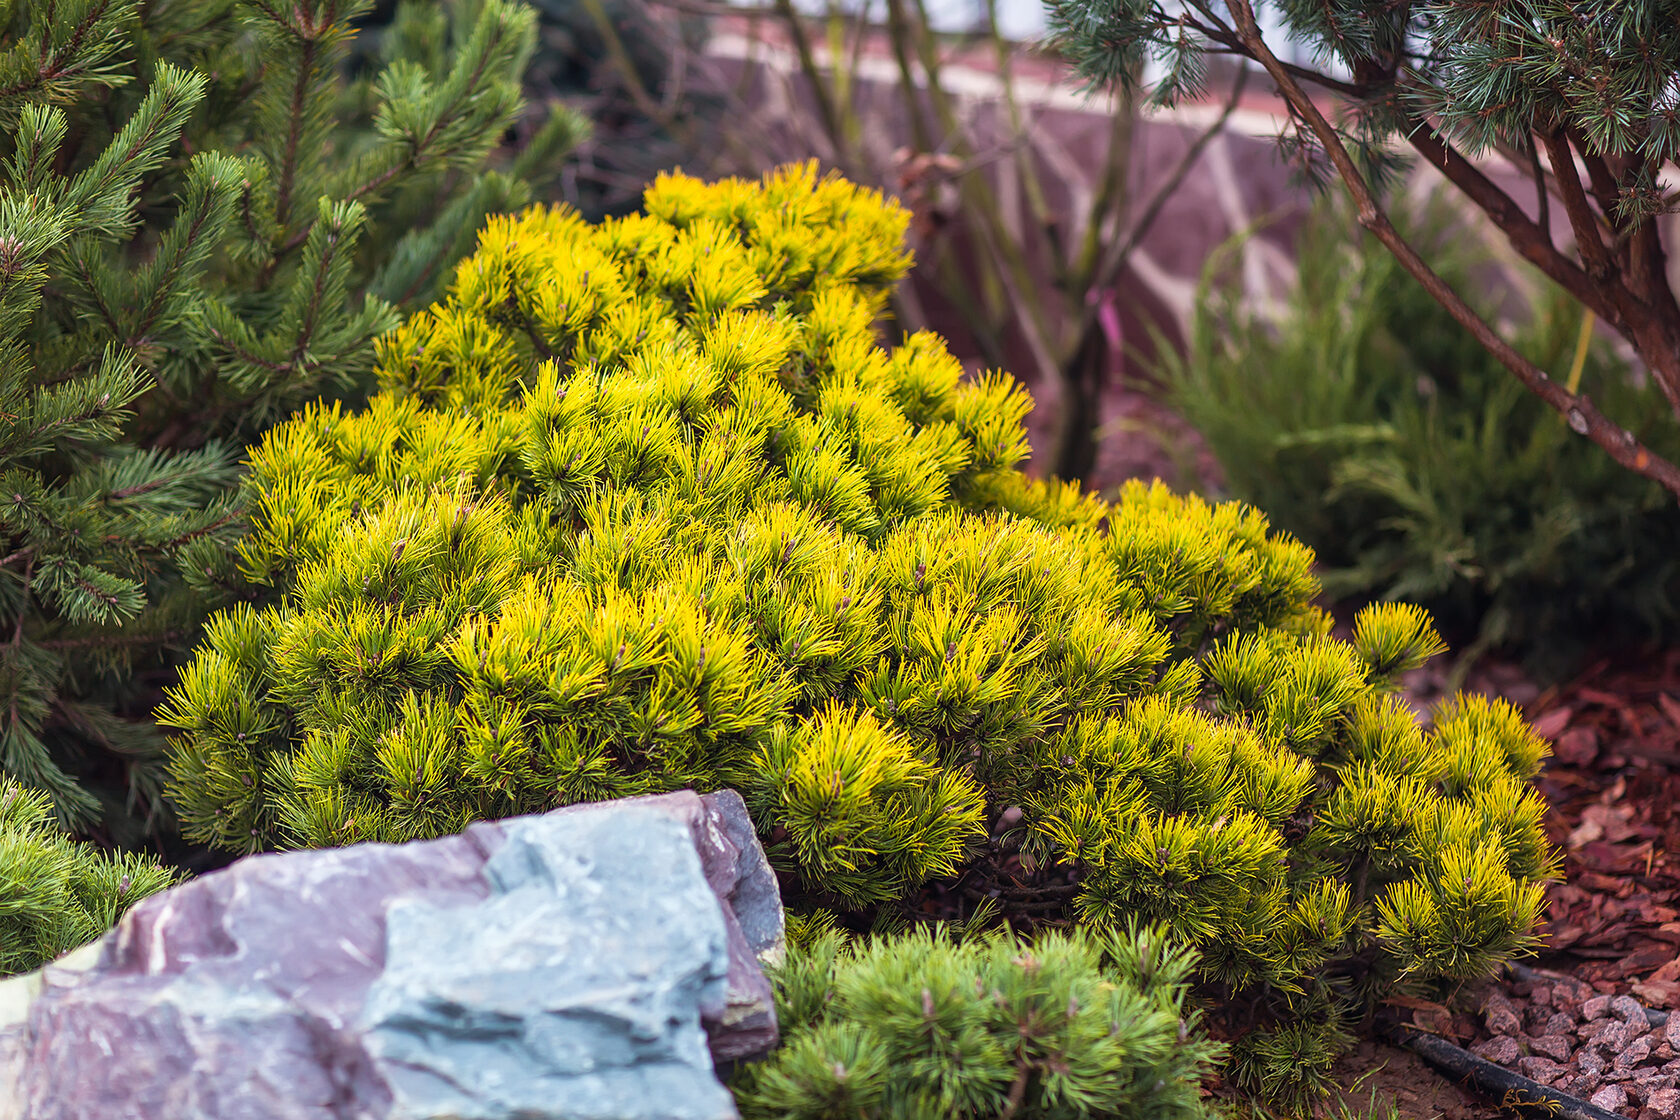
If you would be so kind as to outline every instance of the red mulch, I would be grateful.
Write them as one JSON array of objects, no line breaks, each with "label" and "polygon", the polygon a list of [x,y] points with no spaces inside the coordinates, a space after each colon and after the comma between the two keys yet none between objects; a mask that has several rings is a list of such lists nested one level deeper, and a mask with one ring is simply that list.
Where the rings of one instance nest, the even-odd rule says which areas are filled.
[{"label": "red mulch", "polygon": [[1680,649],[1633,664],[1595,666],[1573,682],[1539,696],[1527,709],[1537,729],[1554,743],[1555,756],[1538,779],[1551,806],[1546,823],[1549,838],[1564,857],[1562,881],[1550,889],[1549,925],[1541,963],[1588,981],[1600,991],[1632,994],[1651,1008],[1680,1008]]}]

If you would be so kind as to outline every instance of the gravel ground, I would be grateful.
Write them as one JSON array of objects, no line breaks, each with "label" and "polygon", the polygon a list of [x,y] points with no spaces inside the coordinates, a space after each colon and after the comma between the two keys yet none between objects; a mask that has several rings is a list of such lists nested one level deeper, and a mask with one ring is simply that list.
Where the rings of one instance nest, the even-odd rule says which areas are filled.
[{"label": "gravel ground", "polygon": [[1541,974],[1537,979],[1518,980],[1489,990],[1481,1002],[1480,1017],[1487,1036],[1469,1047],[1472,1053],[1551,1087],[1636,1120],[1677,1120],[1680,1116],[1680,1015],[1670,1016],[1663,1025],[1652,1025],[1645,1006],[1631,996],[1602,993],[1578,979]]}]

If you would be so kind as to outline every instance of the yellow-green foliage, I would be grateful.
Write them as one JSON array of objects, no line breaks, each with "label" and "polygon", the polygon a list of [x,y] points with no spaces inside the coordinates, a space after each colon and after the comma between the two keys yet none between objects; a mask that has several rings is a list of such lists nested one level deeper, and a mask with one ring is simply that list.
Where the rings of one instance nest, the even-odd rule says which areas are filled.
[{"label": "yellow-green foliage", "polygon": [[1542,746],[1508,708],[1466,700],[1426,735],[1390,693],[1396,677],[1439,645],[1422,612],[1395,606],[1364,611],[1351,642],[1328,637],[1307,548],[1272,532],[1260,513],[1132,484],[1113,505],[1020,475],[1028,397],[1005,375],[966,376],[935,335],[919,334],[883,349],[872,326],[906,267],[903,211],[872,193],[799,167],[753,182],[663,177],[647,191],[645,213],[591,227],[562,209],[493,220],[446,298],[381,343],[381,393],[361,412],[317,405],[274,431],[252,456],[243,568],[260,604],[223,613],[171,696],[174,789],[189,835],[233,850],[434,836],[480,818],[683,786],[741,788],[774,852],[811,894],[850,908],[880,904],[986,857],[985,824],[1011,804],[1026,808],[1019,836],[1037,866],[1079,865],[1073,913],[1104,925],[1143,915],[1201,948],[1207,972],[1244,989],[1321,999],[1325,966],[1360,958],[1360,977],[1462,977],[1487,968],[1530,938],[1548,865],[1529,779]]}]

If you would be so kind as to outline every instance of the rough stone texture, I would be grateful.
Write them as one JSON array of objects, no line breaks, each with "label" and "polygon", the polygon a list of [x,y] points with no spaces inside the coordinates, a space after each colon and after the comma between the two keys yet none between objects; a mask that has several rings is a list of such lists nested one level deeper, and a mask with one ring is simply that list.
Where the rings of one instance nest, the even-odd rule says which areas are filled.
[{"label": "rough stone texture", "polygon": [[1638,1027],[1642,1030],[1648,1028],[1648,1022],[1643,1005],[1638,1000],[1626,995],[1619,995],[1612,999],[1609,1006],[1610,1013],[1627,1023]]},{"label": "rough stone texture", "polygon": [[1523,1055],[1517,1040],[1509,1036],[1495,1036],[1472,1047],[1472,1053],[1496,1064],[1511,1066]]},{"label": "rough stone texture", "polygon": [[754,959],[780,953],[780,909],[774,881],[736,795],[682,792],[472,826],[462,835],[398,846],[376,845],[255,857],[143,901],[103,940],[41,971],[0,985],[0,1120],[434,1120],[583,1120],[589,1118],[716,1120],[734,1116],[732,1099],[713,1074],[713,1061],[761,1050],[775,1037],[770,991]]},{"label": "rough stone texture", "polygon": [[1567,1036],[1575,1033],[1577,1026],[1575,1018],[1564,1012],[1556,1011],[1549,1014],[1543,1024],[1542,1030],[1538,1033],[1546,1035],[1562,1035]]},{"label": "rough stone texture", "polygon": [[1595,994],[1594,989],[1586,982],[1570,977],[1557,977],[1552,983],[1555,1002],[1567,1008],[1575,1008]]},{"label": "rough stone texture", "polygon": [[1555,1087],[1584,1100],[1588,1098],[1601,1087],[1601,1082],[1598,1078],[1583,1074],[1579,1074],[1572,1076],[1568,1076],[1561,1080]]},{"label": "rough stone texture", "polygon": [[779,963],[784,949],[784,918],[776,878],[767,861],[740,796],[730,789],[701,797],[687,791],[667,795],[579,805],[560,811],[568,815],[585,816],[617,813],[622,806],[634,805],[669,816],[689,830],[711,888],[722,902],[729,937],[730,961],[726,1000],[722,1006],[702,1009],[713,1057],[722,1063],[764,1053],[778,1041],[773,994],[759,964]]},{"label": "rough stone texture", "polygon": [[1606,1085],[1594,1093],[1589,1099],[1592,1104],[1607,1111],[1616,1112],[1620,1111],[1626,1107],[1628,1102],[1628,1095],[1624,1088],[1618,1085]]},{"label": "rough stone texture", "polygon": [[1516,1065],[1518,1072],[1540,1083],[1549,1085],[1565,1073],[1565,1066],[1548,1058],[1536,1056],[1518,1058]]},{"label": "rough stone texture", "polygon": [[1520,1015],[1511,1001],[1502,995],[1495,993],[1484,1002],[1482,1010],[1487,1028],[1491,1034],[1500,1035],[1515,1036],[1521,1033],[1522,1022]]},{"label": "rough stone texture", "polygon": [[1645,1103],[1645,1109],[1658,1120],[1672,1120],[1680,1115],[1680,1088],[1658,1088],[1650,1094]]},{"label": "rough stone texture", "polygon": [[1621,1051],[1631,1044],[1643,1031],[1643,1022],[1638,1026],[1619,1020],[1609,1022],[1593,1038],[1594,1043],[1608,1048],[1614,1052]]},{"label": "rough stone texture", "polygon": [[[1634,1120],[1680,1120],[1680,1011],[1672,1012],[1662,1026],[1653,1027],[1641,1000],[1611,992],[1598,993],[1581,980],[1535,970],[1521,970],[1506,983],[1495,983],[1481,989],[1480,999],[1488,1033],[1466,1044],[1474,1054],[1583,1100],[1611,1101],[1609,1110]],[[1528,1025],[1527,1035],[1497,1034],[1497,1026],[1508,1026],[1513,1018]]]},{"label": "rough stone texture", "polygon": [[1639,1065],[1651,1056],[1652,1046],[1649,1037],[1642,1037],[1634,1040],[1621,1049],[1615,1056],[1613,1064],[1617,1068],[1625,1068],[1630,1069]]}]

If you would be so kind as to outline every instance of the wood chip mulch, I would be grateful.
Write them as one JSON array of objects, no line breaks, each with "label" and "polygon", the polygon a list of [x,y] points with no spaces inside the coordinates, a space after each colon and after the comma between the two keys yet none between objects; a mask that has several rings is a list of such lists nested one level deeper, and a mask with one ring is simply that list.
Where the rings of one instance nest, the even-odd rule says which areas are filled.
[{"label": "wood chip mulch", "polygon": [[1538,731],[1553,741],[1555,756],[1538,781],[1551,807],[1546,823],[1549,839],[1564,856],[1563,880],[1549,889],[1549,927],[1541,961],[1590,983],[1598,992],[1633,995],[1652,1009],[1680,1008],[1680,649],[1631,667],[1596,666],[1568,686],[1541,695],[1528,712]]}]

